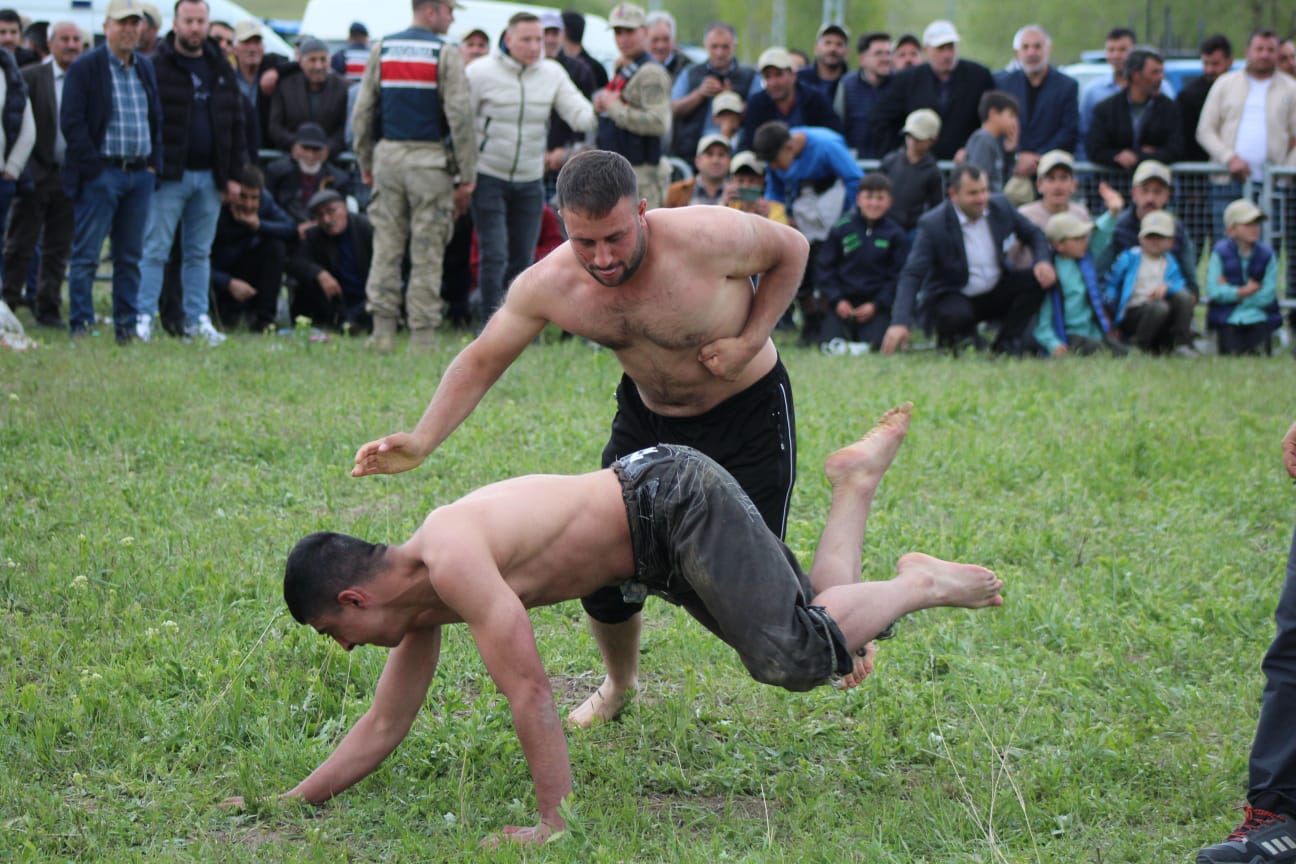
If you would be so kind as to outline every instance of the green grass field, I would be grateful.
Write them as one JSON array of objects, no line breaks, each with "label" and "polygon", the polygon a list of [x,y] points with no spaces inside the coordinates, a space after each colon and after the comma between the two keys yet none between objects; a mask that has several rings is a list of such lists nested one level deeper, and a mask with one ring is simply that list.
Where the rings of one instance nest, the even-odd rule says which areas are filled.
[{"label": "green grass field", "polygon": [[[347,469],[360,442],[413,424],[460,341],[427,358],[370,356],[357,341],[242,336],[214,351],[172,341],[117,350],[107,336],[0,358],[0,623],[0,821],[4,860],[436,861],[1179,862],[1235,825],[1272,622],[1295,509],[1277,445],[1294,414],[1291,359],[1000,362],[978,357],[831,358],[787,347],[799,418],[800,470],[788,543],[808,561],[828,502],[820,461],[899,400],[916,402],[914,427],[882,489],[867,538],[864,578],[883,578],[906,549],[988,564],[1007,580],[1005,607],[987,612],[933,611],[910,618],[881,650],[877,675],[856,691],[788,694],[752,683],[732,653],[680,612],[653,600],[647,609],[641,698],[619,722],[569,738],[576,785],[569,832],[543,849],[478,851],[483,833],[531,817],[531,787],[507,713],[462,627],[449,629],[440,670],[410,737],[373,777],[321,809],[276,806],[268,800],[313,769],[367,706],[386,652],[370,647],[349,654],[292,621],[281,604],[282,559],[302,533],[333,528],[384,541],[403,541],[428,510],[489,481],[526,472],[577,472],[595,467],[613,407],[616,359],[578,343],[533,346],[458,433],[416,473],[353,481]],[[573,707],[599,681],[597,653],[574,602],[532,614],[560,711]],[[226,812],[215,805],[233,793],[257,799],[249,813]]]}]

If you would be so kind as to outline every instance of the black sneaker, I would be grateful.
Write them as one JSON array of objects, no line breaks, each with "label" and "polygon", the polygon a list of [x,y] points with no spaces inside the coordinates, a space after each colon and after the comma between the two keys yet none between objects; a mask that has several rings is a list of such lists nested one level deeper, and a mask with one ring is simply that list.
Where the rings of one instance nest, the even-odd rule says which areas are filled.
[{"label": "black sneaker", "polygon": [[1196,858],[1197,864],[1270,864],[1274,862],[1296,862],[1296,823],[1290,817],[1247,805],[1243,823],[1221,843],[1200,850]]}]

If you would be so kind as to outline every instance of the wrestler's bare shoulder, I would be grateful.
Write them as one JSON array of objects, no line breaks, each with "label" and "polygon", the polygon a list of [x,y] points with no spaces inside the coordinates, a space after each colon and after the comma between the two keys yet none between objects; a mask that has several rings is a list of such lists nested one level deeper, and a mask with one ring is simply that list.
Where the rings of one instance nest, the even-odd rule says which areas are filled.
[{"label": "wrestler's bare shoulder", "polygon": [[717,255],[754,236],[761,224],[763,218],[731,208],[718,206],[688,206],[684,207],[654,209],[646,214],[654,245],[659,240],[666,240],[670,246],[677,241],[679,250],[697,250],[700,260],[712,259]]}]

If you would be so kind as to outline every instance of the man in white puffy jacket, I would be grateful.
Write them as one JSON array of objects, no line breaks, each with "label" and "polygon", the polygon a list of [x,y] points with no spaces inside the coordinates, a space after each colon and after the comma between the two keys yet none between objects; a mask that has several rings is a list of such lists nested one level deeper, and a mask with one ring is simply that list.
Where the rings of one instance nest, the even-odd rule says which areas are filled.
[{"label": "man in white puffy jacket", "polygon": [[503,39],[503,47],[466,68],[478,143],[478,182],[472,198],[473,219],[478,236],[483,325],[502,301],[505,286],[532,263],[544,205],[543,164],[549,115],[554,110],[575,132],[591,131],[597,123],[593,109],[558,62],[544,58],[542,25],[538,17],[525,11],[511,17]]}]

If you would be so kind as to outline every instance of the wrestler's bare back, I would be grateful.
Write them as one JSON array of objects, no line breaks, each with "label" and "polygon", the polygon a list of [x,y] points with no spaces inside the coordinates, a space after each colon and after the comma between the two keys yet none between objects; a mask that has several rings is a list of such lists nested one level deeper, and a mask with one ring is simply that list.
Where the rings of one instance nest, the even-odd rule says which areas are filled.
[{"label": "wrestler's bare back", "polygon": [[[630,533],[620,483],[610,469],[577,476],[535,475],[514,478],[485,486],[431,513],[403,548],[420,557],[429,569],[437,568],[439,578],[473,580],[492,578],[493,568],[528,609],[582,597],[603,586],[627,580],[634,570]],[[459,622],[463,618],[433,596],[426,613],[419,616],[419,626]]]},{"label": "wrestler's bare back", "polygon": [[670,416],[693,416],[746,389],[770,371],[778,356],[769,338],[735,381],[720,379],[699,362],[699,348],[718,339],[738,336],[747,321],[755,298],[751,277],[778,263],[778,245],[765,233],[781,229],[758,218],[722,207],[690,207],[647,212],[647,248],[640,267],[626,283],[611,287],[599,283],[583,267],[568,241],[537,264],[509,292],[526,292],[525,308],[569,331],[612,349],[651,410]]}]

